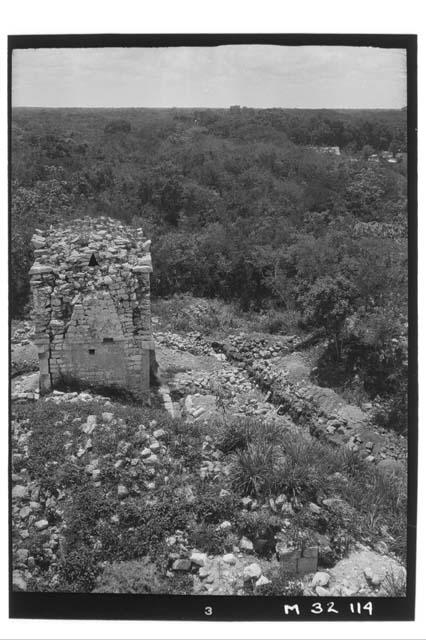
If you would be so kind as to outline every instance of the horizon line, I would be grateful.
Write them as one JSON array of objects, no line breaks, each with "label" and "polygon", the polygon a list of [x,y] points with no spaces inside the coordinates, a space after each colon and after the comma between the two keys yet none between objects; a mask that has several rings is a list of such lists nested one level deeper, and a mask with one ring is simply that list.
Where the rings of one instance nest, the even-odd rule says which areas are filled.
[{"label": "horizon line", "polygon": [[202,106],[198,105],[186,106],[144,106],[140,105],[112,106],[105,105],[71,106],[31,105],[11,105],[12,109],[20,108],[23,109],[160,109],[164,110],[169,109],[217,109],[228,110],[234,107],[238,107],[242,110],[247,109],[267,110],[268,109],[307,110],[376,110],[399,111],[407,109],[407,105],[400,107],[375,107],[367,106],[355,107],[339,106],[331,107],[317,106],[313,107],[293,106],[252,106],[240,105],[218,106]]}]

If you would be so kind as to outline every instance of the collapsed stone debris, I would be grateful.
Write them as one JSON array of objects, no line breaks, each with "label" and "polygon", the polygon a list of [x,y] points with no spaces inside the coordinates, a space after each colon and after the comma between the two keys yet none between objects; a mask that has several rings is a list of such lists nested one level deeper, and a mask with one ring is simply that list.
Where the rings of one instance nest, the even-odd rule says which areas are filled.
[{"label": "collapsed stone debris", "polygon": [[118,221],[104,217],[76,219],[71,225],[61,224],[45,232],[37,229],[32,239],[35,261],[30,271],[30,278],[34,309],[35,337],[40,366],[40,393],[46,393],[64,384],[76,382],[91,387],[108,387],[127,390],[140,401],[147,401],[149,397],[150,369],[155,367],[154,346],[151,330],[150,297],[150,274],[152,270],[149,241],[144,237],[142,229],[126,227]]}]

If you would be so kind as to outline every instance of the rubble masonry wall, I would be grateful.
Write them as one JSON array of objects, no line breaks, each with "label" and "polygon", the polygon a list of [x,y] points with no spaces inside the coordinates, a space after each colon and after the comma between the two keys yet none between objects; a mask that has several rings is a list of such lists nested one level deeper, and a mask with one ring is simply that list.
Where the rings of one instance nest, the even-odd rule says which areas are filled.
[{"label": "rubble masonry wall", "polygon": [[145,239],[141,229],[131,229],[110,218],[73,220],[72,226],[60,225],[45,232],[37,229],[33,239],[35,261],[30,273],[36,334],[34,339],[40,356],[40,392],[47,392],[64,382],[77,381],[84,385],[114,387],[128,390],[137,398],[144,400],[149,393],[150,357],[153,347],[150,312],[150,273],[152,269],[149,250],[150,242]]}]

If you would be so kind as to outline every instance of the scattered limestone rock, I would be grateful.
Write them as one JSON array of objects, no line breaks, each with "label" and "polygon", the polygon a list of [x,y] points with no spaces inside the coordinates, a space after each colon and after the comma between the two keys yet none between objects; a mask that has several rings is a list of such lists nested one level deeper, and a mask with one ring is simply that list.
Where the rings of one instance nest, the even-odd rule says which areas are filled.
[{"label": "scattered limestone rock", "polygon": [[256,563],[251,563],[253,564],[247,565],[244,569],[244,580],[247,581],[252,580],[256,580],[261,577],[262,571],[260,565]]},{"label": "scattered limestone rock", "polygon": [[190,559],[191,562],[201,567],[205,565],[207,561],[207,555],[208,554],[195,551],[194,550],[191,554]]},{"label": "scattered limestone rock", "polygon": [[375,551],[383,555],[387,555],[389,553],[389,549],[387,543],[381,540],[377,542],[376,542],[374,546]]},{"label": "scattered limestone rock", "polygon": [[244,497],[243,499],[242,497],[241,504],[242,504],[244,508],[249,509],[252,504],[253,501],[252,498],[248,497]]},{"label": "scattered limestone rock", "polygon": [[383,473],[387,475],[391,475],[400,473],[404,471],[404,465],[401,461],[390,458],[379,461],[377,466]]},{"label": "scattered limestone rock", "polygon": [[248,553],[252,553],[254,550],[254,546],[252,542],[247,538],[243,536],[240,541],[239,544],[240,549]]},{"label": "scattered limestone rock", "polygon": [[353,593],[359,593],[361,589],[367,589],[368,596],[378,596],[377,587],[383,583],[387,575],[391,574],[395,575],[405,568],[395,560],[388,556],[380,555],[373,551],[367,549],[353,552],[347,557],[341,560],[333,567],[329,570],[333,584],[342,585],[353,590]]},{"label": "scattered limestone rock", "polygon": [[117,486],[117,492],[119,499],[123,499],[127,497],[129,494],[127,487],[121,484]]},{"label": "scattered limestone rock", "polygon": [[234,554],[232,553],[228,553],[223,556],[223,561],[228,564],[231,565],[235,565],[236,561],[236,558]]},{"label": "scattered limestone rock", "polygon": [[176,559],[173,563],[172,569],[175,571],[189,571],[191,567],[191,560],[187,558],[179,558],[181,559]]},{"label": "scattered limestone rock", "polygon": [[19,514],[21,519],[26,519],[31,513],[31,507],[24,507],[20,510]]},{"label": "scattered limestone rock", "polygon": [[28,488],[22,485],[16,485],[12,490],[12,499],[24,499],[28,497]]},{"label": "scattered limestone rock", "polygon": [[311,502],[310,504],[309,502],[309,509],[313,514],[317,515],[321,513],[321,508],[316,504]]},{"label": "scattered limestone rock", "polygon": [[257,588],[270,584],[271,584],[271,582],[266,576],[262,575],[256,580],[255,587]]},{"label": "scattered limestone rock", "polygon": [[16,558],[18,562],[26,562],[28,558],[29,554],[29,553],[28,549],[22,548],[21,548],[17,550],[16,554]]},{"label": "scattered limestone rock", "polygon": [[329,584],[330,580],[330,576],[328,573],[324,572],[317,572],[314,576],[311,583],[311,586],[315,587],[319,586],[320,587],[325,587]]},{"label": "scattered limestone rock", "polygon": [[201,579],[204,579],[208,577],[210,573],[210,570],[204,566],[200,568],[198,574]]},{"label": "scattered limestone rock", "polygon": [[97,416],[95,415],[88,415],[86,423],[82,430],[83,430],[83,432],[89,435],[93,432],[96,427],[97,421]]},{"label": "scattered limestone rock", "polygon": [[330,595],[330,591],[327,589],[321,586],[316,586],[315,589],[316,594],[321,597],[325,597]]},{"label": "scattered limestone rock", "polygon": [[383,578],[372,570],[371,567],[368,567],[364,569],[364,575],[368,583],[370,583],[372,586],[377,587],[382,583]]},{"label": "scattered limestone rock", "polygon": [[13,589],[19,591],[26,591],[27,589],[27,583],[22,574],[20,571],[14,570],[13,572],[12,581]]}]

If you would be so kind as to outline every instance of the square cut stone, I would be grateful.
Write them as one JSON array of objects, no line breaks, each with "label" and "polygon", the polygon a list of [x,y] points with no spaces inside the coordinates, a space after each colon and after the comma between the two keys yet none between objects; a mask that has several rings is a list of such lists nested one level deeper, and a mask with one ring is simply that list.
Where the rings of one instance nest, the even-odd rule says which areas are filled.
[{"label": "square cut stone", "polygon": [[298,560],[296,559],[292,559],[290,560],[280,560],[280,563],[283,571],[290,574],[296,574],[298,569]]},{"label": "square cut stone", "polygon": [[280,561],[285,561],[296,560],[301,557],[302,553],[300,548],[295,548],[289,547],[284,544],[278,544],[276,547],[277,554]]},{"label": "square cut stone", "polygon": [[316,572],[318,563],[317,558],[313,557],[305,558],[307,557],[301,557],[297,562],[297,573],[303,575],[303,574]]}]

